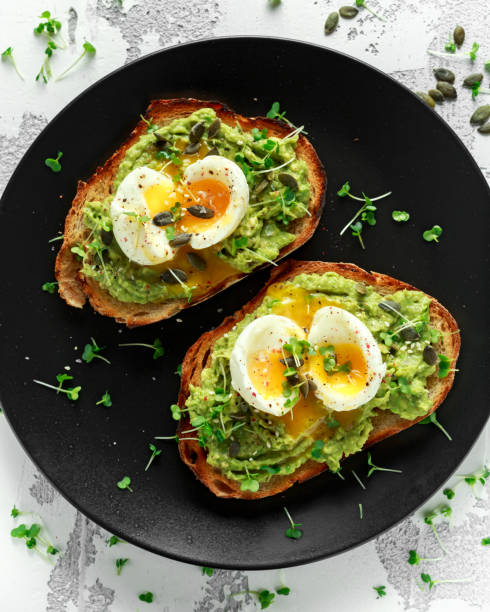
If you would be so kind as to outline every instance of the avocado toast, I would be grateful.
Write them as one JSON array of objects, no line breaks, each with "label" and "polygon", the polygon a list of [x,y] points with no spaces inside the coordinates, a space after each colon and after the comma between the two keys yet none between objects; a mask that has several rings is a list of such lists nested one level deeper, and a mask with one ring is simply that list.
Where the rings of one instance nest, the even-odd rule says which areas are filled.
[{"label": "avocado toast", "polygon": [[[312,235],[319,221],[324,201],[326,180],[322,165],[312,146],[299,130],[281,121],[261,117],[249,118],[237,114],[222,104],[191,99],[155,100],[127,140],[110,159],[85,182],[81,181],[65,223],[64,240],[56,261],[55,271],[61,297],[71,306],[82,308],[87,299],[95,310],[131,327],[144,325],[173,316],[181,310],[205,300],[257,269],[284,257],[307,241]],[[202,189],[203,199],[195,194],[188,174],[191,166],[206,165],[208,184],[216,168],[222,168],[225,181],[230,169],[239,175],[229,190],[228,202],[242,212],[224,210],[222,226],[235,214],[226,233],[211,226],[220,212],[211,202],[217,201],[216,187]],[[189,230],[192,223],[207,227],[200,236],[211,237],[209,248],[191,246],[201,232]],[[150,207],[149,192],[155,193],[155,180],[162,196],[153,199]],[[131,207],[131,200],[142,202],[145,197],[146,204]],[[241,181],[235,200],[233,189]],[[215,216],[209,222],[206,215]]]},{"label": "avocado toast", "polygon": [[[276,494],[327,469],[337,472],[342,458],[406,429],[434,412],[445,398],[453,383],[455,364],[459,353],[460,337],[456,321],[437,300],[403,282],[382,274],[367,272],[350,263],[300,262],[289,260],[273,271],[269,282],[251,301],[215,329],[204,334],[188,350],[182,365],[181,386],[178,401],[181,417],[178,426],[180,456],[200,481],[219,497],[255,499]],[[272,402],[257,410],[242,398],[248,391],[238,376],[234,354],[247,329],[261,319],[275,315],[275,321],[293,319],[300,323],[298,334],[314,331],[315,319],[323,313],[338,316],[344,310],[344,318],[357,320],[356,326],[374,340],[366,351],[377,352],[382,360],[374,369],[373,377],[364,377],[358,394],[370,392],[368,402],[352,404],[353,395],[344,396],[336,411],[318,400],[318,387],[306,369],[308,361],[321,360],[327,383],[339,376],[347,383],[358,376],[355,353],[350,361],[340,359],[341,345],[331,346],[301,339],[297,352],[292,338],[283,347],[279,370],[283,377],[283,409],[274,415]],[[248,397],[256,403],[256,386]],[[248,355],[247,368],[254,355]],[[369,384],[377,386],[369,392]]]}]

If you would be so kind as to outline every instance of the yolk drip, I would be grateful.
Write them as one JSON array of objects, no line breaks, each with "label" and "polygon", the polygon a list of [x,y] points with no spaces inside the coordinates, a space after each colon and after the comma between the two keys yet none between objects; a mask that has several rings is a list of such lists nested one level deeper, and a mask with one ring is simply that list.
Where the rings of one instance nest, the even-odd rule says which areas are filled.
[{"label": "yolk drip", "polygon": [[334,346],[337,359],[337,364],[340,366],[350,361],[351,372],[336,372],[329,375],[325,370],[323,364],[324,357],[317,354],[308,358],[309,367],[314,373],[317,378],[326,384],[335,392],[347,396],[352,396],[357,394],[365,387],[367,378],[367,364],[363,353],[358,345],[350,343],[338,344]]},{"label": "yolk drip", "polygon": [[285,380],[283,373],[286,367],[279,361],[282,357],[282,352],[278,350],[267,351],[263,350],[251,354],[248,359],[247,368],[250,379],[255,388],[264,398],[281,397],[283,392],[283,388],[282,384]]},{"label": "yolk drip", "polygon": [[318,422],[326,416],[325,408],[322,402],[312,395],[306,398],[302,397],[294,406],[292,410],[283,416],[276,419],[284,424],[287,433],[293,437],[296,438],[302,434],[306,434],[312,429],[316,428]]}]

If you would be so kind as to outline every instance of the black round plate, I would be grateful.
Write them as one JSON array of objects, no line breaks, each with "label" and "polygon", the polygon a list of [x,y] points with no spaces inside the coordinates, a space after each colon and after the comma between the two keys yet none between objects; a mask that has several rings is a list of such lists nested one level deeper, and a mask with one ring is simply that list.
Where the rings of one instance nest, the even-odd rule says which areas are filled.
[{"label": "black round plate", "polygon": [[[358,545],[397,523],[424,502],[450,475],[470,449],[487,418],[488,330],[488,265],[489,189],[472,157],[447,125],[403,86],[365,64],[325,48],[286,40],[242,37],[210,40],[171,48],[143,58],[107,76],[77,98],[50,123],[25,155],[4,193],[0,218],[0,258],[2,269],[0,389],[9,422],[22,445],[55,487],[88,517],[128,541],[168,557],[207,566],[256,569],[294,565],[320,559]],[[437,297],[455,315],[463,334],[463,347],[456,384],[438,414],[454,438],[451,443],[434,426],[415,426],[372,449],[376,464],[403,470],[401,475],[377,472],[368,480],[365,452],[344,461],[345,481],[327,473],[273,498],[250,502],[218,499],[199,483],[180,460],[174,443],[157,443],[164,453],[145,471],[153,436],[174,434],[176,425],[167,407],[176,400],[180,377],[174,373],[187,348],[201,335],[249,300],[267,280],[268,271],[255,274],[216,297],[160,324],[130,331],[90,310],[69,308],[59,297],[41,291],[42,282],[53,280],[54,250],[48,241],[61,228],[79,179],[88,177],[127,136],[151,99],[188,96],[225,102],[243,115],[262,115],[277,99],[295,125],[303,123],[326,168],[330,184],[323,218],[313,239],[295,254],[296,258],[353,262],[369,270],[391,274]],[[392,189],[393,195],[379,203],[377,226],[364,231],[365,252],[349,233],[339,238],[339,230],[357,210],[355,201],[337,198],[336,191],[348,179],[354,192],[377,195]],[[83,391],[77,403],[33,383],[33,378],[52,383],[66,364]],[[119,342],[151,342],[159,335],[166,349],[165,357],[154,361],[148,348],[116,348]],[[81,351],[92,335],[113,365],[95,359],[91,364],[80,363]],[[288,524],[283,505],[304,528],[304,536],[296,542],[284,536]],[[423,242],[422,231],[438,223],[445,229],[439,244]],[[62,171],[56,175],[46,168],[43,160],[63,150]],[[393,209],[410,211],[411,220],[397,225],[390,217]],[[117,489],[116,483],[125,475],[131,476],[134,493]],[[107,388],[114,404],[110,409],[95,404]],[[352,468],[368,484],[364,492],[351,475]]]}]

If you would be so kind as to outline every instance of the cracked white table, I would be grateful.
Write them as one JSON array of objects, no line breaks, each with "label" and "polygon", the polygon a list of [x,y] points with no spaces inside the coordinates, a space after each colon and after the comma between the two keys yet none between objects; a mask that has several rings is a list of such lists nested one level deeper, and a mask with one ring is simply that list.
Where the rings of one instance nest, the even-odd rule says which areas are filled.
[{"label": "cracked white table", "polygon": [[[3,3],[0,12],[0,47],[14,46],[17,60],[28,78],[22,83],[9,65],[0,66],[2,82],[0,105],[0,186],[2,190],[23,153],[38,133],[61,108],[86,87],[115,68],[146,53],[176,43],[220,35],[257,34],[290,37],[329,46],[359,58],[387,72],[411,88],[426,90],[434,83],[430,72],[435,65],[455,65],[428,57],[425,50],[432,45],[441,49],[455,23],[463,24],[470,39],[481,43],[480,57],[490,60],[490,13],[487,0],[432,0],[369,0],[369,4],[387,18],[385,24],[363,11],[355,20],[342,22],[338,32],[327,38],[321,29],[327,14],[343,3],[331,0],[286,0],[272,11],[264,0],[219,0],[208,2],[197,0],[124,0],[122,9],[116,0],[73,0],[71,4],[56,0],[25,0],[21,3]],[[17,443],[4,418],[0,417],[0,588],[2,612],[122,612],[147,609],[167,612],[253,610],[260,608],[251,597],[229,598],[229,593],[258,588],[272,589],[280,583],[278,571],[252,572],[217,570],[211,578],[202,576],[199,568],[171,561],[123,543],[109,549],[105,543],[107,534],[80,514],[45,481]],[[400,611],[460,612],[490,609],[490,550],[480,545],[480,538],[490,536],[490,504],[487,490],[479,488],[477,497],[464,484],[453,501],[453,519],[450,527],[445,522],[439,530],[451,554],[428,569],[435,578],[472,577],[472,583],[439,585],[421,592],[415,581],[422,568],[407,564],[407,550],[414,548],[425,557],[438,557],[440,552],[428,526],[423,524],[421,511],[368,544],[328,560],[284,571],[291,594],[287,597],[277,596],[270,609],[307,612]],[[96,59],[81,64],[67,79],[46,86],[34,82],[43,48],[31,33],[38,14],[47,9],[62,20],[70,45],[63,57],[52,60],[56,73],[71,55],[74,60],[85,37],[97,47]],[[51,566],[8,535],[14,523],[9,513],[14,502],[18,508],[38,512],[62,553]],[[469,96],[461,96],[457,104],[445,104],[437,109],[464,141],[489,180],[490,176],[490,137],[479,136],[467,121],[474,104]],[[459,470],[472,473],[488,459],[487,447],[490,431],[488,426]],[[130,558],[120,577],[116,576],[114,562],[117,557]],[[138,601],[137,593],[148,590],[156,595],[152,605]],[[440,492],[423,507],[430,509],[445,499]],[[386,585],[386,596],[378,600],[372,586]]]}]

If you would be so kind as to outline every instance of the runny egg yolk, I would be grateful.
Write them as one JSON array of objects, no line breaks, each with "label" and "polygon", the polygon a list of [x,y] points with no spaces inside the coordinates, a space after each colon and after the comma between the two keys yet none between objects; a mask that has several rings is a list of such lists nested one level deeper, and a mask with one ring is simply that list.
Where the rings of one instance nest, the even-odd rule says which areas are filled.
[{"label": "runny egg yolk", "polygon": [[165,182],[152,185],[145,190],[144,197],[149,211],[152,218],[158,213],[168,211],[174,206],[178,200],[178,195],[174,189],[174,186],[170,183]]},{"label": "runny egg yolk", "polygon": [[309,357],[309,368],[315,375],[319,379],[323,381],[335,392],[347,396],[357,395],[365,386],[367,379],[367,364],[363,353],[358,345],[350,343],[339,344],[334,346],[336,357],[337,365],[341,366],[348,363],[350,371],[344,371],[329,373],[324,369],[324,356],[317,354]]},{"label": "runny egg yolk", "polygon": [[281,397],[283,393],[283,383],[286,380],[283,374],[286,367],[280,361],[283,353],[279,350],[270,350],[272,351],[261,350],[250,355],[247,364],[247,370],[251,381],[254,387],[264,398]]},{"label": "runny egg yolk", "polygon": [[219,219],[225,215],[230,202],[230,192],[227,186],[220,181],[208,178],[186,185],[187,190],[194,196],[196,203],[214,211],[214,215],[208,219],[196,217],[186,211],[180,222],[180,226],[186,231],[190,233],[198,233],[206,229],[216,223]]}]

